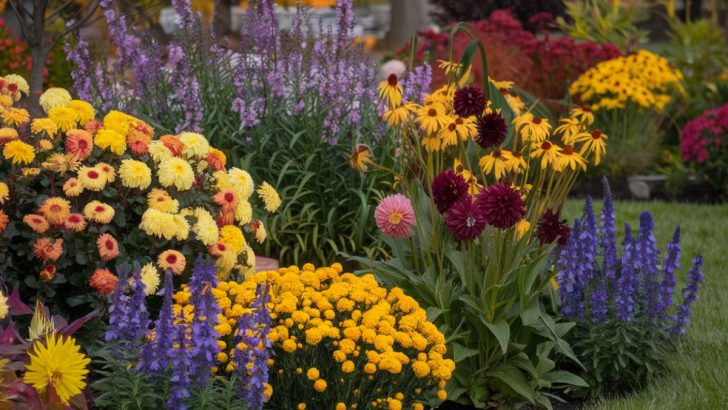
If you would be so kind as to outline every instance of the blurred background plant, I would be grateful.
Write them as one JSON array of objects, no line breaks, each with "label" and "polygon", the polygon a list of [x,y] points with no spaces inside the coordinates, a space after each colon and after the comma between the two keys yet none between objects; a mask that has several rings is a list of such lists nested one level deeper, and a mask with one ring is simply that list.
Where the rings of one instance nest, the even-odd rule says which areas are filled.
[{"label": "blurred background plant", "polygon": [[434,8],[432,15],[435,21],[443,26],[456,22],[468,22],[480,20],[487,18],[496,10],[510,10],[514,17],[530,31],[534,31],[542,25],[544,19],[551,20],[557,16],[561,16],[564,12],[564,2],[560,0],[537,0],[533,1],[523,0],[512,1],[504,0],[465,0],[459,1],[437,0],[429,0]]},{"label": "blurred background plant", "polygon": [[610,137],[610,152],[601,171],[607,173],[614,178],[620,178],[641,173],[649,169],[654,163],[659,154],[662,134],[660,128],[671,103],[678,97],[684,94],[681,71],[670,66],[667,60],[646,50],[640,50],[634,53],[602,62],[586,71],[570,86],[569,91],[575,100],[590,107],[595,117],[595,126]]},{"label": "blurred background plant", "polygon": [[291,31],[280,31],[270,1],[262,0],[247,9],[240,43],[226,43],[203,28],[201,20],[184,0],[173,2],[181,23],[167,45],[151,37],[139,37],[107,0],[101,3],[118,56],[110,67],[103,68],[109,57],[102,53],[91,57],[90,45],[82,38],[67,46],[68,52],[75,65],[74,78],[79,94],[92,99],[101,113],[116,108],[124,108],[145,119],[165,133],[183,129],[204,132],[215,145],[225,150],[231,163],[247,167],[254,178],[267,178],[280,192],[285,206],[275,215],[262,221],[272,228],[268,244],[256,251],[280,260],[284,264],[314,261],[322,264],[334,260],[338,252],[353,252],[376,256],[382,253],[371,218],[372,202],[386,185],[384,178],[363,178],[347,165],[350,148],[357,144],[372,144],[381,136],[376,119],[377,106],[372,94],[375,70],[369,56],[353,43],[351,1],[338,2],[336,27],[320,27],[323,35],[315,38],[305,9],[298,9]]},{"label": "blurred background plant", "polygon": [[566,9],[565,13],[568,17],[557,17],[557,23],[560,29],[566,34],[577,40],[587,40],[599,43],[612,43],[624,51],[632,51],[648,41],[648,33],[637,27],[638,24],[646,20],[648,16],[645,6],[641,1],[596,0],[571,0],[564,2]]},{"label": "blurred background plant", "polygon": [[680,134],[680,149],[683,161],[695,171],[707,198],[713,200],[725,200],[728,196],[728,103],[718,108],[708,110],[687,123]]}]

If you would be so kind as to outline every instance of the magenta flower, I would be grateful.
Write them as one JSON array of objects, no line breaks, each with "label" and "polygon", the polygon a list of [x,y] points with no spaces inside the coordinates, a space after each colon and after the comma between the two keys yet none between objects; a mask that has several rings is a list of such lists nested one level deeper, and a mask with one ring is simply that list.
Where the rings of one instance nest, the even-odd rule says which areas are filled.
[{"label": "magenta flower", "polygon": [[378,227],[384,234],[397,239],[402,239],[407,237],[412,234],[413,227],[416,221],[415,214],[411,201],[405,196],[401,194],[394,194],[384,198],[379,204],[375,211],[375,219]]},{"label": "magenta flower", "polygon": [[503,117],[497,111],[492,113],[489,113],[479,118],[477,124],[478,134],[475,140],[480,146],[486,149],[496,147],[500,145],[505,140],[507,132],[507,125]]},{"label": "magenta flower", "polygon": [[559,209],[555,212],[550,208],[548,208],[541,217],[538,222],[536,234],[539,239],[541,244],[548,244],[558,240],[559,245],[564,246],[567,244],[571,230],[569,226],[563,221],[561,219],[561,210]]},{"label": "magenta flower", "polygon": [[456,114],[462,117],[467,117],[482,114],[486,107],[485,97],[483,91],[478,87],[467,87],[456,90],[453,103]]},{"label": "magenta flower", "polygon": [[476,199],[476,204],[482,211],[487,223],[501,229],[506,229],[515,225],[525,214],[525,204],[519,192],[506,183],[499,183],[490,186],[479,193]]},{"label": "magenta flower", "polygon": [[485,217],[480,209],[474,203],[472,196],[465,195],[448,209],[446,220],[446,224],[452,234],[459,239],[463,241],[468,241],[473,239],[480,235],[484,229],[486,224]]},{"label": "magenta flower", "polygon": [[440,213],[444,213],[458,200],[468,192],[468,185],[464,178],[451,170],[447,170],[440,173],[432,180],[432,197]]}]

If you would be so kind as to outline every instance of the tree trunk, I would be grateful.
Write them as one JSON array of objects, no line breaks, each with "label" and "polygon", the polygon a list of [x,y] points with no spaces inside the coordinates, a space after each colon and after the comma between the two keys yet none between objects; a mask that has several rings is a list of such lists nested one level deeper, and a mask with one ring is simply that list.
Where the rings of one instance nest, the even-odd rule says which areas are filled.
[{"label": "tree trunk", "polygon": [[32,116],[37,117],[43,116],[42,110],[39,104],[39,98],[43,90],[44,71],[46,59],[46,54],[42,44],[35,44],[30,46],[31,50],[31,67],[30,80],[29,84],[30,88],[29,109]]},{"label": "tree trunk", "polygon": [[398,48],[411,39],[411,36],[424,27],[428,20],[427,12],[428,8],[428,3],[423,0],[399,0],[391,2],[391,24],[389,32],[387,34],[387,42],[391,47]]},{"label": "tree trunk", "polygon": [[213,22],[215,30],[215,34],[219,37],[223,37],[229,33],[231,25],[231,8],[236,2],[233,0],[216,0],[215,3],[213,18]]}]

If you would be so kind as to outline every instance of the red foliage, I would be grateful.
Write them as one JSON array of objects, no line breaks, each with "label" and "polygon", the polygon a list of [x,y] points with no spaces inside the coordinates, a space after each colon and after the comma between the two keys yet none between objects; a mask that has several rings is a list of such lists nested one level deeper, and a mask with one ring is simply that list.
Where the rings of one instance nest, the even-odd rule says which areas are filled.
[{"label": "red foliage", "polygon": [[[486,49],[489,74],[491,78],[498,80],[514,80],[522,88],[545,100],[557,100],[563,98],[567,92],[568,85],[589,68],[601,61],[616,57],[621,54],[617,47],[611,44],[600,45],[592,42],[578,43],[568,36],[553,36],[546,32],[538,36],[524,29],[522,24],[514,18],[508,10],[496,10],[488,19],[472,22],[478,38],[482,41]],[[436,88],[445,83],[445,77],[443,71],[437,67],[437,60],[448,60],[448,48],[449,30],[439,33],[429,30],[418,33],[418,46],[415,57],[418,62],[428,60],[433,66],[433,78],[432,87]],[[460,32],[453,42],[454,58],[459,59],[470,40],[466,34]],[[482,69],[479,58],[473,58],[473,72],[476,83],[482,83]],[[408,57],[409,45],[405,45],[398,52],[399,56]],[[537,15],[539,26],[544,26],[545,15]]]},{"label": "red foliage", "polygon": [[0,72],[7,73],[16,73],[26,76],[30,72],[31,64],[31,59],[27,43],[14,36],[11,29],[5,26],[5,20],[0,17]]}]

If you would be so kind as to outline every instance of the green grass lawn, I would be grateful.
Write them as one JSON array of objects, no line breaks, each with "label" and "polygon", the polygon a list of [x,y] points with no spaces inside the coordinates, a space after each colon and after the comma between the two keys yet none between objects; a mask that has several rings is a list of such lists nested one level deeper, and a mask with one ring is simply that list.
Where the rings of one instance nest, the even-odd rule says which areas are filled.
[{"label": "green grass lawn", "polygon": [[[616,203],[618,229],[621,241],[624,223],[628,223],[634,228],[638,227],[640,213],[644,210],[650,211],[655,219],[655,234],[662,253],[677,224],[682,227],[681,282],[685,279],[691,258],[698,253],[704,256],[704,281],[693,309],[693,316],[686,335],[682,341],[680,351],[672,357],[668,364],[668,373],[653,381],[645,390],[623,397],[605,399],[589,407],[589,409],[728,409],[728,270],[728,264],[723,258],[728,256],[728,206],[702,205],[656,202],[637,202],[625,201]],[[564,215],[571,221],[580,215],[583,201],[571,199],[565,208]],[[595,204],[595,212],[601,212],[601,202]]]}]

